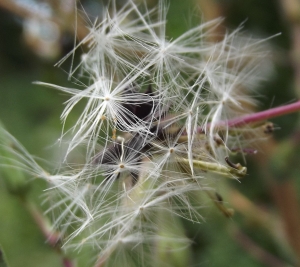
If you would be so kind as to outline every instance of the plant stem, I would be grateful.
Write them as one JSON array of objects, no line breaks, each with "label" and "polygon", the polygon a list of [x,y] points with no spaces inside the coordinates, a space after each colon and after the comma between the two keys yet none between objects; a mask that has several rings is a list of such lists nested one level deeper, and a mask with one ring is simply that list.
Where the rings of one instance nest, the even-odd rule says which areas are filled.
[{"label": "plant stem", "polygon": [[23,203],[37,224],[39,228],[43,234],[47,239],[47,242],[60,253],[63,257],[62,262],[63,260],[63,266],[66,267],[74,267],[74,265],[71,259],[67,258],[64,254],[61,248],[57,245],[60,239],[60,237],[59,233],[52,233],[48,228],[45,219],[34,204],[28,201],[24,200]]},{"label": "plant stem", "polygon": [[259,112],[232,119],[225,122],[221,122],[220,124],[225,126],[225,125],[229,127],[237,127],[242,126],[246,124],[258,122],[272,118],[278,117],[287,114],[295,112],[300,110],[300,101],[297,101],[297,102],[283,106],[274,108]]},{"label": "plant stem", "polygon": [[[246,115],[225,121],[221,121],[216,125],[219,127],[241,127],[248,124],[260,122],[268,119],[273,118],[292,113],[298,111],[300,111],[300,101],[297,101],[297,102],[283,106],[269,109],[267,110]],[[203,132],[203,128],[198,127],[198,132],[201,133]],[[210,124],[207,124],[206,128],[210,128]]]},{"label": "plant stem", "polygon": [[248,236],[244,233],[236,226],[232,229],[233,234],[232,232],[233,237],[239,245],[243,248],[251,255],[265,266],[278,267],[283,267],[292,266],[287,263],[282,261],[281,259],[265,250],[256,243]]},{"label": "plant stem", "polygon": [[[236,177],[240,177],[241,178],[245,176],[247,171],[247,168],[239,165],[239,169],[237,169],[230,167],[225,166],[217,163],[198,160],[192,160],[193,166],[202,170],[207,171],[213,172],[232,179],[236,179]],[[178,157],[177,160],[179,163],[187,165],[189,164],[189,160],[186,158]]]}]

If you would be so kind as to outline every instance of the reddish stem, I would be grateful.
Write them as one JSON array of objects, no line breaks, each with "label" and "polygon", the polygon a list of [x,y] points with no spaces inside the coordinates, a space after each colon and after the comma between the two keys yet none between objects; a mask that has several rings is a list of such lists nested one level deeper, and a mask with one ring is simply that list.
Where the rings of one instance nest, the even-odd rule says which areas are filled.
[{"label": "reddish stem", "polygon": [[63,262],[64,267],[73,267],[73,265],[72,261],[66,258],[65,259],[64,257]]},{"label": "reddish stem", "polygon": [[[251,114],[249,114],[239,117],[225,121],[221,121],[216,125],[221,127],[223,126],[230,127],[240,127],[245,125],[246,124],[253,123],[261,121],[291,113],[295,112],[300,110],[300,101],[297,101],[297,102],[283,106],[274,108],[259,112]],[[210,127],[210,124],[208,124],[207,127]],[[203,128],[198,131],[203,131]]]},{"label": "reddish stem", "polygon": [[[54,248],[56,248],[59,253],[63,254],[63,252],[59,246],[57,246],[57,244],[60,239],[60,234],[56,233],[52,233],[48,228],[44,217],[43,216],[34,204],[23,200],[23,204],[24,203],[26,208],[28,209],[41,231],[47,239],[48,243]],[[74,267],[74,265],[72,261],[65,256],[63,258],[63,266],[66,267]]]}]

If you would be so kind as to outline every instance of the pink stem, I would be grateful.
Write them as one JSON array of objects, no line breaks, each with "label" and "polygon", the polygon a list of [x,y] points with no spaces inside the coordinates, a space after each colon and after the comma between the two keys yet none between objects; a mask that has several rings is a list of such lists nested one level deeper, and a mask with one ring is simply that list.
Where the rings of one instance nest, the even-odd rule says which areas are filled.
[{"label": "pink stem", "polygon": [[[33,203],[30,203],[26,201],[22,202],[25,203],[27,208],[33,217],[33,218],[44,235],[47,239],[48,243],[53,247],[59,248],[58,249],[58,251],[62,253],[61,249],[57,246],[57,244],[60,239],[60,235],[57,233],[52,233],[48,228],[46,224],[45,219]],[[63,257],[63,266],[66,267],[74,267],[74,265],[72,261],[66,257]]]},{"label": "pink stem", "polygon": [[72,261],[66,258],[65,259],[64,257],[63,262],[64,267],[73,267],[73,265]]},{"label": "pink stem", "polygon": [[218,123],[218,126],[237,127],[242,126],[246,124],[257,122],[280,116],[298,111],[300,110],[300,101],[297,101],[297,102],[283,106],[274,108],[259,112],[251,114],[246,115],[232,119],[226,121],[222,121]]}]

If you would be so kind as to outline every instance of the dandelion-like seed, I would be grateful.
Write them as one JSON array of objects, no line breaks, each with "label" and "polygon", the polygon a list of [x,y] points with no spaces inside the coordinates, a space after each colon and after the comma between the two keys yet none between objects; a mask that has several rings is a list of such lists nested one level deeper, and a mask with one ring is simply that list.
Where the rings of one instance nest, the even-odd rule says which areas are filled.
[{"label": "dandelion-like seed", "polygon": [[[261,67],[266,55],[263,42],[240,35],[239,30],[225,34],[223,40],[216,42],[209,41],[214,29],[221,23],[220,19],[197,26],[174,40],[168,40],[165,33],[167,8],[164,2],[160,0],[157,8],[149,10],[143,5],[139,6],[130,0],[118,11],[114,0],[103,12],[101,21],[97,21],[91,26],[88,34],[58,65],[77,52],[79,47],[86,45],[88,49],[77,66],[72,66],[69,76],[78,82],[82,76],[89,77],[81,89],[71,88],[40,82],[35,82],[71,95],[60,118],[64,123],[75,106],[85,100],[85,106],[73,127],[62,132],[62,141],[66,135],[71,136],[64,160],[68,162],[68,155],[78,147],[85,147],[85,164],[78,169],[70,169],[63,173],[47,174],[14,138],[17,150],[10,148],[6,150],[18,157],[2,165],[13,165],[49,182],[48,199],[55,198],[47,213],[60,211],[54,220],[54,227],[60,230],[65,240],[64,248],[80,250],[86,248],[94,252],[93,263],[95,267],[124,265],[133,266],[162,266],[145,257],[153,255],[158,247],[168,252],[184,250],[190,243],[179,226],[179,218],[184,218],[193,222],[201,222],[200,205],[193,198],[194,192],[206,192],[227,217],[233,214],[222,205],[221,197],[211,188],[210,175],[238,179],[246,175],[247,168],[230,160],[232,152],[250,153],[254,151],[249,145],[249,134],[261,130],[260,126],[251,127],[246,124],[229,122],[248,113],[246,106],[256,104],[251,95],[262,74]],[[130,255],[138,253],[139,262],[133,261]]]}]

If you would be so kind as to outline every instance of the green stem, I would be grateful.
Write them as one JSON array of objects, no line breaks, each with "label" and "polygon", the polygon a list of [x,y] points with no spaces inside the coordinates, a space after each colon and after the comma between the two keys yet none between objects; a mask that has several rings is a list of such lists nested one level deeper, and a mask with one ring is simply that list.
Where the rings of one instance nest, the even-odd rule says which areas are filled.
[{"label": "green stem", "polygon": [[[192,160],[193,166],[193,167],[198,168],[204,171],[208,171],[222,175],[222,176],[234,179],[237,177],[241,178],[245,176],[247,172],[247,168],[237,164],[238,168],[234,168],[222,165],[218,163],[209,162],[198,160]],[[183,164],[185,165],[189,165],[189,159],[185,158],[177,158],[178,162]]]}]

